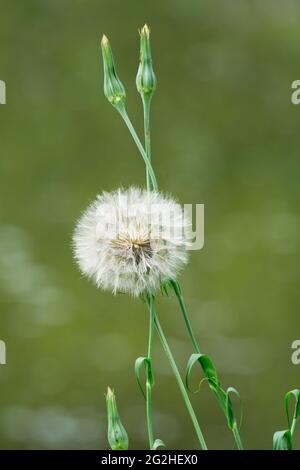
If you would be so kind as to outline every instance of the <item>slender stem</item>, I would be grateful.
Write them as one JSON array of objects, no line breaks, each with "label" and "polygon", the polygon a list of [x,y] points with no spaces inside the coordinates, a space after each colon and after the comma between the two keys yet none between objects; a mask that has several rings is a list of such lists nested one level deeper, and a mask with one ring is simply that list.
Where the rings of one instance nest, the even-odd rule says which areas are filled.
[{"label": "slender stem", "polygon": [[[149,162],[151,162],[151,146],[150,125],[150,116],[151,98],[143,97],[143,101],[144,123],[144,130],[145,148],[146,154]],[[149,172],[148,168],[146,168],[146,173],[147,189],[151,191],[151,181]]]},{"label": "slender stem", "polygon": [[152,371],[152,357],[153,345],[154,323],[153,298],[152,296],[147,296],[146,300],[150,316],[149,331],[148,356],[148,360],[149,362],[146,367],[146,378],[147,376],[146,385],[146,400],[147,422],[147,426],[149,442],[150,449],[154,448],[153,447],[154,441],[152,419],[152,388],[153,384]]},{"label": "slender stem", "polygon": [[177,281],[171,280],[171,284],[179,303],[184,320],[187,329],[192,343],[195,350],[199,355],[200,353],[200,349],[192,328],[192,327],[186,307],[179,283]]},{"label": "slender stem", "polygon": [[152,358],[153,344],[154,324],[154,316],[153,301],[153,297],[149,295],[149,297],[147,297],[147,303],[150,315],[149,333],[148,350],[148,358]]},{"label": "slender stem", "polygon": [[149,160],[142,144],[129,118],[126,111],[124,106],[117,108],[128,128],[141,154],[145,163],[150,178],[152,183],[153,188],[156,192],[158,190],[157,181],[150,160]]},{"label": "slender stem", "polygon": [[154,318],[155,326],[159,336],[161,342],[177,382],[193,424],[198,438],[202,449],[207,451],[207,446],[193,408],[186,390],[173,356],[161,326],[157,317],[157,315],[153,305]]},{"label": "slender stem", "polygon": [[[179,372],[176,364],[155,312],[152,299],[151,305],[147,302],[150,314],[149,342],[148,353],[148,358],[151,366],[151,360],[153,336],[151,323],[154,322],[164,349],[168,358],[182,394],[193,423],[202,448],[207,449],[205,441],[195,414]],[[117,108],[120,113],[130,132],[142,156],[146,166],[147,189],[150,190],[152,185],[154,191],[158,191],[157,181],[155,175],[151,162],[150,127],[150,108],[151,100],[147,100],[143,99],[145,150],[128,116],[124,106]],[[178,300],[191,341],[196,352],[200,355],[200,349],[192,328],[191,324],[179,283],[176,281],[171,281],[171,284]],[[149,374],[147,369],[146,399],[147,403],[147,422],[150,448],[152,448],[153,440],[152,417],[151,409],[152,385],[148,380]],[[232,430],[238,449],[243,449],[238,427],[236,425]]]},{"label": "slender stem", "polygon": [[297,420],[298,419],[294,417],[292,423],[291,429],[290,433],[291,431],[291,435],[293,438],[296,428]]},{"label": "slender stem", "polygon": [[[181,290],[180,285],[177,281],[171,280],[170,282],[173,289],[178,300],[184,320],[187,330],[196,353],[201,354],[199,346],[193,331],[191,323],[189,317]],[[232,431],[238,449],[242,450],[243,447],[238,427],[233,427]],[[226,416],[226,411],[223,407],[222,409]]]},{"label": "slender stem", "polygon": [[236,426],[237,425],[233,426],[232,430],[238,450],[244,450],[244,448],[241,439],[238,427]]},{"label": "slender stem", "polygon": [[[154,335],[154,320],[153,299],[152,295],[147,295],[147,304],[150,315],[149,333],[148,354],[148,361],[146,373],[147,373],[146,392],[147,423],[148,434],[149,440],[150,449],[152,449],[154,444],[154,440],[152,420],[152,388],[153,384],[152,367],[153,333]],[[151,157],[150,134],[150,100],[143,100],[144,122],[145,148],[147,159],[151,166]],[[147,191],[151,190],[152,186],[152,181],[149,170],[148,166],[146,164],[146,173]],[[149,377],[152,377],[150,382]],[[157,189],[157,183],[156,185],[156,191]]]},{"label": "slender stem", "polygon": [[[143,158],[146,165],[147,172],[149,171],[150,176],[154,190],[158,191],[158,188],[154,172],[150,160],[149,160],[132,124],[125,110],[123,111],[119,109],[119,111],[123,118]],[[195,351],[199,354],[201,353],[198,343],[194,334],[187,310],[185,304],[183,295],[182,295],[179,283],[176,281],[170,281],[179,303],[186,327],[188,331],[189,335]],[[232,430],[236,444],[238,449],[243,449],[243,448],[238,428],[234,429],[236,430]],[[150,126],[149,128],[149,133],[147,136],[147,140],[150,148]],[[146,112],[144,106],[144,127],[145,125],[145,116]],[[145,146],[146,144],[146,126],[145,128]],[[148,179],[147,181],[147,188],[148,186]],[[149,110],[150,112],[150,105]]]}]

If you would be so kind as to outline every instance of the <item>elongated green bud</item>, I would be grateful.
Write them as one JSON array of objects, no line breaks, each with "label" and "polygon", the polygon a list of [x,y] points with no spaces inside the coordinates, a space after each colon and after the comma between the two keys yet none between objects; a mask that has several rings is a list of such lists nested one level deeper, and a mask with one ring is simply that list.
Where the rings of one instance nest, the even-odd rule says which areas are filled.
[{"label": "elongated green bud", "polygon": [[153,70],[152,63],[151,51],[150,40],[150,31],[147,25],[145,25],[140,32],[140,62],[136,78],[136,84],[138,92],[141,94],[142,98],[146,98],[150,99],[152,97],[156,87],[156,77]]},{"label": "elongated green bud", "polygon": [[118,412],[117,408],[115,395],[113,391],[108,387],[106,397],[107,410],[108,420],[108,439],[110,446],[112,450],[127,450],[129,443],[127,432],[121,422]]},{"label": "elongated green bud", "polygon": [[117,108],[124,106],[126,97],[126,95],[124,87],[117,75],[115,66],[111,47],[107,38],[104,34],[101,41],[102,57],[103,57],[104,77],[104,94],[111,104]]}]

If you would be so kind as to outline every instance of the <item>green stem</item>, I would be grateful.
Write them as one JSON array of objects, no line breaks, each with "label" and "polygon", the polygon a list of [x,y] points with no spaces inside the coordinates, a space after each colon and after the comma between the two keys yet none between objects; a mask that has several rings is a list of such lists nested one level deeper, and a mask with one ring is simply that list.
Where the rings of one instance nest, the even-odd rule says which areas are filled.
[{"label": "green stem", "polygon": [[186,390],[173,356],[161,326],[158,319],[158,318],[153,305],[154,318],[155,326],[159,336],[161,342],[175,377],[184,400],[189,414],[191,418],[193,424],[198,438],[202,449],[207,451],[207,446],[193,408]]},{"label": "green stem", "polygon": [[297,420],[298,419],[294,417],[292,423],[291,430],[290,430],[292,438],[293,438],[296,428]]},{"label": "green stem", "polygon": [[[180,285],[177,281],[171,279],[170,283],[174,291],[179,303],[186,327],[188,332],[195,351],[196,353],[201,354],[201,352],[197,341],[193,331],[191,323],[189,317],[181,290]],[[234,427],[232,430],[236,445],[239,450],[243,450],[243,447],[238,427]],[[223,412],[224,412],[226,416],[226,410],[222,407]]]},{"label": "green stem", "polygon": [[201,354],[199,346],[193,331],[192,327],[186,307],[179,283],[175,280],[171,280],[170,282],[173,289],[178,300],[184,320],[187,329],[192,343],[195,350],[198,354]]},{"label": "green stem", "polygon": [[244,448],[241,439],[238,427],[236,425],[234,426],[233,426],[232,430],[235,440],[236,445],[239,451],[240,450],[244,450]]},{"label": "green stem", "polygon": [[[152,388],[153,384],[152,365],[153,336],[154,330],[154,320],[153,299],[152,295],[147,295],[147,304],[150,316],[149,333],[148,356],[148,361],[146,373],[147,374],[146,391],[147,424],[148,433],[150,449],[152,449],[154,444],[154,440],[152,420]],[[143,100],[144,122],[144,131],[145,143],[146,157],[151,166],[151,156],[150,133],[150,100]],[[146,174],[147,190],[150,191],[153,185],[148,166],[146,164]],[[157,189],[157,183],[153,188]],[[149,377],[152,377],[150,382]]]},{"label": "green stem", "polygon": [[[201,353],[198,343],[194,334],[187,310],[185,304],[183,295],[182,295],[179,283],[176,281],[171,281],[171,284],[179,303],[186,327],[188,331],[189,335],[195,351],[199,354]],[[119,111],[127,125],[128,128],[131,133],[140,152],[145,162],[147,171],[149,173],[153,186],[154,190],[158,191],[158,188],[156,180],[150,160],[147,155],[130,121],[124,107],[124,113],[121,109]],[[147,123],[147,112],[150,112],[150,104],[149,109],[145,111],[145,105],[144,108],[144,115],[145,137],[145,144],[150,146],[150,128]],[[238,428],[232,430],[236,444],[238,449],[243,449],[243,448]],[[146,129],[147,129],[146,124],[149,128],[149,134],[147,134]],[[153,179],[152,172],[153,174],[155,183],[153,183]],[[146,144],[146,136],[148,143]],[[148,186],[148,179],[147,181],[147,188]]]},{"label": "green stem", "polygon": [[[145,148],[146,154],[149,162],[151,162],[151,146],[150,125],[150,116],[151,98],[143,98],[143,102],[144,122],[144,130]],[[146,168],[146,173],[147,189],[151,191],[151,180],[148,168]]]},{"label": "green stem", "polygon": [[152,388],[153,384],[152,367],[152,357],[153,345],[154,323],[153,296],[147,296],[146,300],[150,316],[149,331],[148,356],[148,360],[149,362],[146,367],[146,378],[147,376],[146,385],[146,404],[147,422],[147,426],[149,442],[150,449],[154,448],[153,447],[154,441],[152,419]]},{"label": "green stem", "polygon": [[129,118],[127,114],[126,110],[124,106],[121,106],[117,108],[123,119],[129,130],[129,131],[133,138],[141,154],[144,161],[152,183],[153,188],[154,192],[158,190],[157,181],[150,160],[149,160],[142,144]]}]

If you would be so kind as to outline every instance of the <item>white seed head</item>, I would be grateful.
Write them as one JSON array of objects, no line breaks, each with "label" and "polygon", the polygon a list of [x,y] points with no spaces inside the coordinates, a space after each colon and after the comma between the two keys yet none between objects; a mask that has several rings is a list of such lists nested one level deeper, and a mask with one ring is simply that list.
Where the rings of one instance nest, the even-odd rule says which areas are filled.
[{"label": "white seed head", "polygon": [[175,279],[178,272],[187,262],[187,249],[189,244],[187,234],[190,227],[190,222],[185,216],[181,206],[172,199],[156,192],[151,192],[131,186],[128,190],[121,189],[111,192],[102,192],[87,209],[78,222],[73,238],[74,254],[76,259],[83,274],[93,279],[98,287],[115,292],[126,292],[136,297],[145,292],[153,293],[163,283],[171,279]]}]

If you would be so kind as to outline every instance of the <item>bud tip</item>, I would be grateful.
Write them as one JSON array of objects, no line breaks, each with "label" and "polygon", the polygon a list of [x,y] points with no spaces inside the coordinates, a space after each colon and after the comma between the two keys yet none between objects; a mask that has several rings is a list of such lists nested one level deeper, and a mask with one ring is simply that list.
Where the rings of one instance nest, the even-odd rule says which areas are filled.
[{"label": "bud tip", "polygon": [[150,32],[150,29],[146,23],[142,28],[140,32],[141,34],[145,34],[149,36]]},{"label": "bud tip", "polygon": [[101,42],[102,45],[105,45],[109,42],[107,36],[104,34],[103,34]]}]

